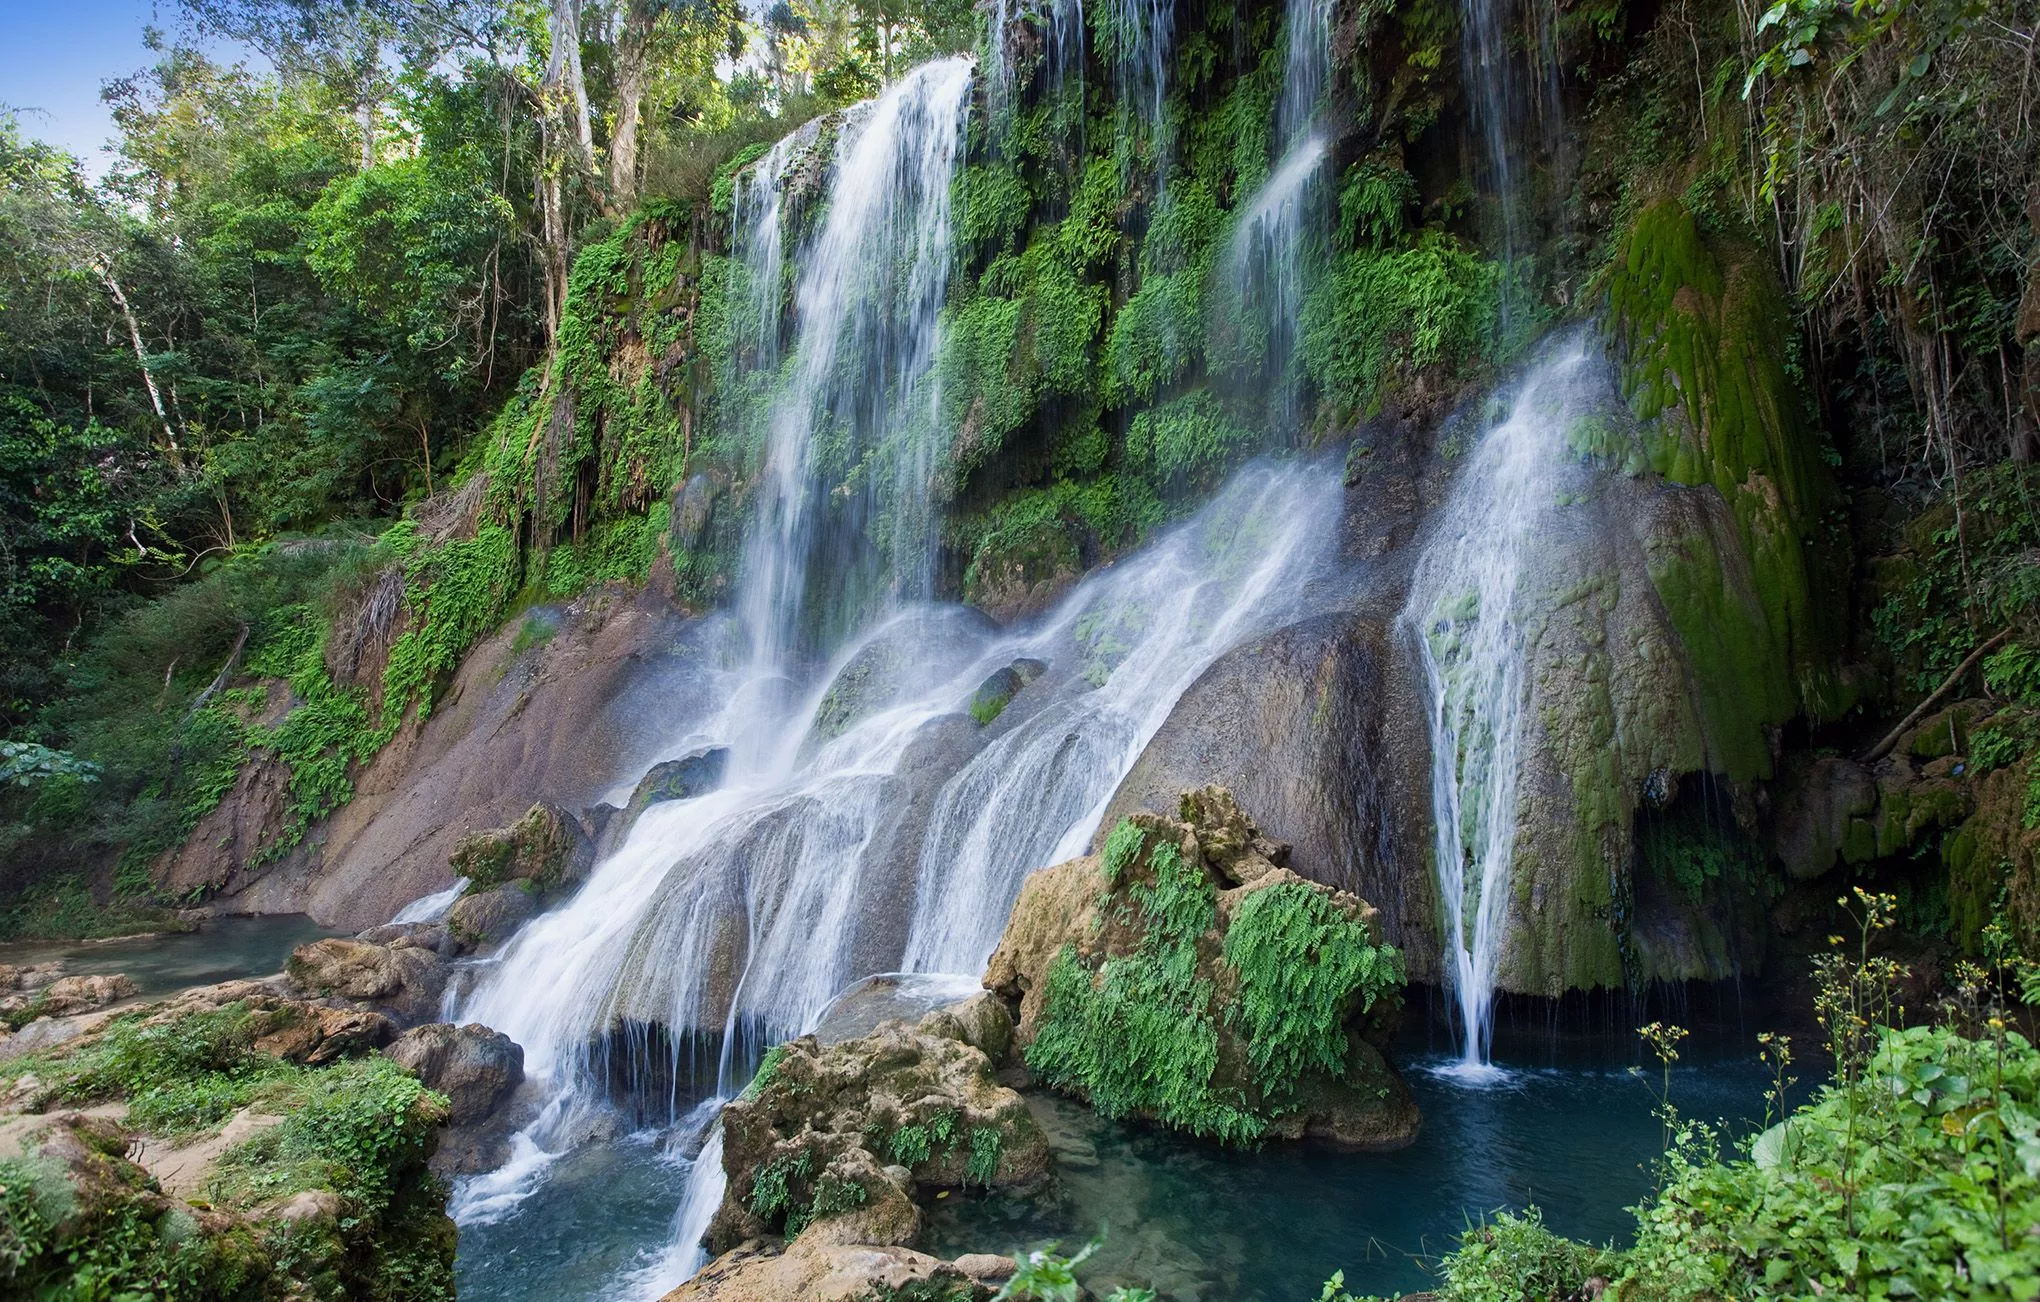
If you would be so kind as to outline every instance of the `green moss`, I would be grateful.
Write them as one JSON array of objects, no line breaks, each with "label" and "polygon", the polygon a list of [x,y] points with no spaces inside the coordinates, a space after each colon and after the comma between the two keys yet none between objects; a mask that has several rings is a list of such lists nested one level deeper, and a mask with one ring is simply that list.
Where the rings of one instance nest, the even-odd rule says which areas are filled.
[{"label": "green moss", "polygon": [[1716,735],[1746,731],[1752,720],[1777,722],[1801,706],[1830,718],[1844,704],[1830,676],[1841,605],[1823,594],[1844,560],[1806,542],[1821,536],[1836,494],[1786,365],[1788,319],[1781,290],[1765,258],[1748,250],[1726,260],[1708,243],[1685,205],[1669,198],[1643,207],[1619,246],[1608,287],[1617,336],[1626,354],[1624,388],[1643,427],[1652,468],[1677,483],[1712,485],[1732,508],[1762,619],[1761,629],[1719,599],[1723,581],[1696,558],[1667,572],[1658,585],[1682,637],[1698,645],[1696,669],[1730,711]]},{"label": "green moss", "polygon": [[1340,257],[1305,301],[1298,359],[1330,408],[1347,416],[1370,414],[1427,368],[1441,367],[1450,375],[1464,375],[1495,353],[1500,270],[1461,242],[1437,230],[1427,230],[1410,246],[1390,252],[1357,250]]},{"label": "green moss", "polygon": [[1260,436],[1234,422],[1217,397],[1205,389],[1197,389],[1134,416],[1126,441],[1127,465],[1164,491],[1210,490],[1218,485],[1225,474],[1259,448]]}]

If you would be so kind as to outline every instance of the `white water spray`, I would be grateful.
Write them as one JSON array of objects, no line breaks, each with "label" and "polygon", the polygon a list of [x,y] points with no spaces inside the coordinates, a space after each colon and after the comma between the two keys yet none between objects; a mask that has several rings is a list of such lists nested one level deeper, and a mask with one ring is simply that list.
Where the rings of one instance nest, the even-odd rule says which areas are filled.
[{"label": "white water spray", "polygon": [[1570,388],[1587,368],[1586,343],[1575,341],[1532,369],[1509,399],[1507,414],[1485,434],[1457,481],[1438,527],[1419,561],[1402,619],[1414,632],[1431,695],[1432,790],[1436,873],[1444,913],[1443,955],[1462,1033],[1460,1072],[1476,1078],[1489,1073],[1494,987],[1503,945],[1514,858],[1520,755],[1528,694],[1526,624],[1534,612],[1540,535],[1562,503]]}]

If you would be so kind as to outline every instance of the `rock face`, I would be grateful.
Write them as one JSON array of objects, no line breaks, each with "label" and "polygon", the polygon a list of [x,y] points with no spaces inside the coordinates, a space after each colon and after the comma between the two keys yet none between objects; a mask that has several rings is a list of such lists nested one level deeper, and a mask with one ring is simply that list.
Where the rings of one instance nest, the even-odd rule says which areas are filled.
[{"label": "rock face", "polygon": [[1102,852],[1030,876],[985,976],[986,987],[1018,1009],[1017,1048],[1037,1080],[1084,1098],[1105,1115],[1134,1115],[1231,1142],[1307,1137],[1346,1147],[1393,1148],[1413,1139],[1420,1119],[1407,1087],[1381,1052],[1400,1018],[1402,975],[1399,954],[1381,943],[1379,914],[1359,898],[1306,880],[1286,866],[1291,848],[1264,835],[1223,788],[1183,792],[1179,818],[1137,813],[1116,825]]},{"label": "rock face", "polygon": [[1269,825],[1280,827],[1295,846],[1295,868],[1303,876],[1360,896],[1381,910],[1384,933],[1402,949],[1411,978],[1436,978],[1439,971],[1434,930],[1438,906],[1425,852],[1430,834],[1427,723],[1395,624],[1400,589],[1363,599],[1361,612],[1321,615],[1246,643],[1223,655],[1189,687],[1112,797],[1093,850],[1123,817],[1142,810],[1171,811],[1183,790],[1209,781],[1225,786]]},{"label": "rock face", "polygon": [[435,1022],[410,1029],[384,1050],[386,1056],[398,1062],[431,1088],[449,1099],[449,1122],[457,1127],[485,1120],[524,1079],[522,1048],[502,1033],[477,1024],[459,1026]]},{"label": "rock face", "polygon": [[868,1036],[823,1047],[809,1036],[775,1048],[750,1088],[723,1113],[725,1196],[708,1233],[710,1246],[719,1252],[763,1235],[846,1244],[905,1245],[917,1235],[922,1221],[914,1198],[920,1189],[1025,1188],[1042,1182],[1049,1173],[1048,1143],[1018,1094],[998,1084],[984,1044],[1003,1051],[1011,1023],[997,1002],[981,997],[962,1009],[932,1013],[917,1026],[887,1021]]},{"label": "rock face", "polygon": [[[450,885],[449,857],[458,841],[478,830],[509,826],[542,800],[558,810],[578,810],[598,803],[613,775],[649,761],[663,741],[657,721],[706,695],[705,659],[691,641],[701,629],[654,584],[635,594],[614,586],[592,590],[562,608],[540,608],[510,622],[470,653],[422,727],[407,728],[354,778],[355,796],[291,853],[275,863],[204,865],[205,886],[217,893],[214,906],[237,912],[306,912],[325,925],[356,930],[385,923],[406,903]],[[255,818],[231,795],[215,813],[220,819]],[[551,633],[542,639],[520,636],[535,620]]]}]

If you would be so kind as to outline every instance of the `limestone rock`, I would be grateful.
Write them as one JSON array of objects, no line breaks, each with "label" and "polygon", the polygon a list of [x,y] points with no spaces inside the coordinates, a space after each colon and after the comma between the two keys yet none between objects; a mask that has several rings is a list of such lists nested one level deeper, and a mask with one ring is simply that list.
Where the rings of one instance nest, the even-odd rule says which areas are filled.
[{"label": "limestone rock", "polygon": [[1873,819],[1878,801],[1878,785],[1869,771],[1852,760],[1836,756],[1798,756],[1780,772],[1773,794],[1772,851],[1794,879],[1807,881],[1823,875],[1841,861],[1861,862],[1873,856],[1876,840]]},{"label": "limestone rock", "polygon": [[1019,692],[1047,670],[1045,662],[1030,658],[1021,658],[993,672],[975,690],[969,703],[969,711],[980,726],[987,726],[996,720]]},{"label": "limestone rock", "polygon": [[691,1279],[663,1297],[660,1302],[866,1302],[870,1298],[916,1296],[990,1299],[993,1290],[981,1286],[952,1264],[905,1247],[833,1244],[803,1237],[781,1253],[764,1241],[748,1242],[709,1263]]},{"label": "limestone rock", "polygon": [[395,1030],[389,1018],[370,1010],[301,1006],[301,1011],[276,1029],[256,1039],[255,1048],[293,1062],[315,1066],[369,1051],[388,1043]]},{"label": "limestone rock", "polygon": [[62,976],[27,992],[0,997],[0,1015],[11,1021],[26,1021],[42,1017],[69,1017],[103,1007],[136,994],[137,988],[131,979],[122,974]]},{"label": "limestone rock", "polygon": [[[1029,1188],[1047,1177],[1050,1158],[1046,1139],[1018,1094],[996,1083],[993,1064],[980,1048],[940,1032],[940,1027],[966,1027],[992,1043],[1007,1033],[1003,1008],[977,1001],[934,1029],[887,1021],[866,1037],[825,1046],[807,1036],[777,1048],[750,1089],[723,1113],[725,1196],[709,1232],[710,1245],[724,1250],[746,1239],[776,1232],[799,1238],[818,1230],[833,1241],[904,1243],[919,1229],[911,1197],[917,1187]],[[850,1219],[823,1231],[823,1223],[847,1214]]]},{"label": "limestone rock", "polygon": [[457,842],[448,860],[455,874],[470,880],[470,895],[509,882],[526,879],[542,890],[580,876],[593,852],[575,819],[554,805],[539,801],[511,826],[472,833]]},{"label": "limestone rock", "polygon": [[456,1126],[469,1125],[487,1118],[524,1079],[522,1047],[502,1033],[478,1024],[456,1026],[446,1023],[431,1023],[408,1030],[383,1052],[419,1077],[428,1087],[449,1097],[449,1121]]},{"label": "limestone rock", "polygon": [[62,962],[51,961],[37,964],[17,965],[0,964],[0,992],[31,991],[47,987],[62,975]]},{"label": "limestone rock", "polygon": [[536,893],[523,881],[514,881],[489,889],[465,894],[455,902],[446,917],[446,929],[457,948],[469,950],[501,943],[540,911]]},{"label": "limestone rock", "polygon": [[286,977],[292,987],[308,994],[374,1003],[401,1022],[417,1022],[436,1008],[447,978],[445,963],[436,953],[413,946],[392,947],[353,939],[331,938],[298,946],[286,964]]},{"label": "limestone rock", "polygon": [[654,764],[638,782],[624,808],[601,804],[585,812],[590,822],[595,860],[601,860],[621,846],[643,811],[654,804],[700,796],[719,787],[724,779],[729,755],[728,747],[703,748],[678,758]]}]

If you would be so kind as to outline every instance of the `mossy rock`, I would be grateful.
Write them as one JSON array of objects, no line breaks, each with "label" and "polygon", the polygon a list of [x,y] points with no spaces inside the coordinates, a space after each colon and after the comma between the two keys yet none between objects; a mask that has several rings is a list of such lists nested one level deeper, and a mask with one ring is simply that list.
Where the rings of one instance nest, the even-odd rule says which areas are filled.
[{"label": "mossy rock", "polygon": [[535,804],[512,826],[475,832],[457,842],[449,858],[456,875],[468,878],[473,894],[516,880],[528,880],[543,890],[559,885],[573,875],[577,854],[584,848],[585,840],[571,817],[544,802]]},{"label": "mossy rock", "polygon": [[1222,787],[1183,793],[1179,819],[1143,812],[1120,822],[1101,852],[1030,876],[985,977],[986,985],[1020,1009],[1018,1047],[1039,1081],[1086,1100],[1105,1116],[1138,1116],[1191,1133],[1239,1144],[1308,1136],[1351,1147],[1392,1148],[1413,1139],[1419,1117],[1407,1089],[1380,1051],[1390,1040],[1400,1011],[1403,976],[1399,952],[1381,943],[1379,913],[1353,895],[1307,881],[1286,867],[1287,847],[1264,836]]},{"label": "mossy rock", "polygon": [[766,1057],[749,1088],[723,1111],[725,1195],[708,1235],[718,1252],[766,1232],[799,1239],[820,1232],[837,1242],[905,1244],[919,1232],[918,1192],[964,1188],[1026,1190],[1045,1181],[1051,1167],[1047,1140],[1019,1095],[994,1079],[994,1064],[978,1044],[1003,1048],[1011,1023],[999,1002],[983,995],[954,1010],[938,1010],[914,1026],[889,1020],[864,1037],[824,1045],[810,1035],[776,1047]]},{"label": "mossy rock", "polygon": [[[1665,198],[1643,207],[1620,242],[1608,282],[1613,332],[1624,356],[1623,388],[1642,426],[1650,467],[1672,483],[1713,486],[1731,506],[1762,610],[1762,623],[1753,626],[1719,595],[1724,583],[1717,558],[1688,553],[1653,568],[1653,579],[1694,663],[1716,735],[1744,739],[1803,710],[1822,718],[1837,717],[1850,701],[1833,669],[1842,640],[1842,602],[1833,599],[1846,583],[1849,557],[1831,518],[1840,500],[1796,383],[1787,370],[1789,315],[1782,287],[1762,251],[1708,238],[1679,199]],[[1739,745],[1730,777],[1764,776],[1768,757],[1755,747]]]}]

